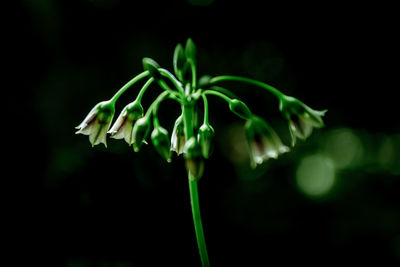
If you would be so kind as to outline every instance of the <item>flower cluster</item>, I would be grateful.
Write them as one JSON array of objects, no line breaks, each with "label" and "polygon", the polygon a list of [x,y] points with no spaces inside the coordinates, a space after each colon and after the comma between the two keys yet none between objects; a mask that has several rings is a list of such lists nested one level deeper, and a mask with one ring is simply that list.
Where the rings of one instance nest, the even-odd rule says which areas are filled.
[{"label": "flower cluster", "polygon": [[[197,179],[202,176],[204,168],[204,160],[209,158],[213,149],[214,128],[209,124],[207,97],[211,95],[219,97],[227,102],[231,112],[245,121],[244,129],[248,145],[251,164],[254,167],[271,158],[275,159],[281,154],[289,151],[289,147],[283,144],[277,133],[273,130],[265,120],[251,112],[247,105],[236,97],[228,90],[218,85],[224,81],[237,81],[260,87],[275,95],[280,102],[280,111],[287,120],[292,139],[292,147],[296,142],[296,137],[304,140],[310,136],[313,128],[323,127],[322,117],[326,111],[315,111],[294,97],[286,96],[275,88],[262,82],[246,78],[234,76],[220,76],[214,77],[206,76],[198,80],[196,73],[196,48],[192,40],[188,39],[184,48],[180,43],[175,50],[173,60],[175,75],[160,67],[157,62],[149,58],[143,58],[144,72],[137,76],[115,94],[110,100],[101,102],[94,107],[79,126],[76,133],[88,135],[92,146],[102,143],[106,144],[106,134],[110,134],[112,138],[125,140],[137,153],[149,136],[157,152],[167,161],[171,162],[171,151],[179,155],[183,154],[186,161],[186,167],[192,179]],[[181,105],[182,114],[177,118],[170,137],[168,131],[160,125],[157,114],[160,103],[167,98],[177,101]],[[110,128],[115,110],[115,103],[122,93],[138,81],[147,77],[147,82],[142,88],[137,98],[123,109],[114,124]],[[141,98],[152,82],[156,82],[163,91],[145,113],[141,103]],[[197,110],[202,105],[204,112],[202,125],[198,126],[197,122],[199,117]],[[203,105],[198,104],[202,99]]]},{"label": "flower cluster", "polygon": [[[275,88],[265,83],[244,77],[232,76],[222,76],[197,78],[196,59],[197,50],[192,40],[188,39],[185,46],[178,44],[174,52],[173,61],[175,75],[160,67],[158,63],[149,58],[143,58],[143,72],[135,77],[121,88],[110,100],[101,102],[94,107],[78,127],[77,134],[88,135],[92,146],[102,143],[107,146],[106,140],[107,132],[114,139],[124,139],[137,153],[150,136],[151,142],[161,157],[170,163],[172,156],[172,152],[185,157],[185,164],[188,174],[192,210],[198,246],[203,266],[210,266],[205,243],[199,208],[197,181],[202,177],[204,170],[204,160],[209,158],[213,150],[213,139],[215,132],[209,122],[208,101],[208,96],[216,96],[227,102],[230,111],[237,116],[245,121],[244,126],[249,151],[251,166],[255,167],[271,158],[275,159],[281,154],[289,151],[289,147],[283,144],[278,135],[264,119],[252,113],[248,106],[230,91],[220,86],[223,81],[240,82],[259,87],[273,94],[280,102],[280,111],[287,120],[292,139],[292,147],[296,142],[296,137],[304,140],[310,136],[313,128],[323,127],[322,117],[326,111],[317,111],[310,108],[296,98],[287,96]],[[175,101],[181,106],[182,112],[177,118],[170,137],[168,132],[160,123],[158,117],[158,110],[160,103],[167,99]],[[115,111],[115,104],[119,97],[128,89],[141,80],[147,78],[135,100],[123,108],[113,125],[111,126]],[[163,90],[145,112],[141,104],[141,100],[147,90],[154,82]],[[199,110],[203,107],[203,123],[199,126]]]}]

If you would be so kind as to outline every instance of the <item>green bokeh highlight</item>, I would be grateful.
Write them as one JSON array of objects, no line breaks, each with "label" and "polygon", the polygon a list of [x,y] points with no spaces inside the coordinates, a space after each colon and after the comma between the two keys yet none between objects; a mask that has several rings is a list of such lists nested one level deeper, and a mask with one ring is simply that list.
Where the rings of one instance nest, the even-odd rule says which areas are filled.
[{"label": "green bokeh highlight", "polygon": [[310,197],[320,197],[326,194],[331,190],[334,185],[335,181],[335,170],[333,161],[331,159],[321,155],[315,154],[301,159],[296,171],[296,183],[300,191],[306,195]]}]

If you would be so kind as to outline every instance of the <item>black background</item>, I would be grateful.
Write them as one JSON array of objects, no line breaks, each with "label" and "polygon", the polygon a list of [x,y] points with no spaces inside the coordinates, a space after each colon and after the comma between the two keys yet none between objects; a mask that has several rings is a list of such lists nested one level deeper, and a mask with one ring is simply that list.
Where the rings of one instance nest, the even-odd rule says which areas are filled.
[{"label": "black background", "polygon": [[[328,109],[326,120],[327,128],[348,127],[376,134],[395,134],[399,132],[398,112],[398,44],[395,40],[398,31],[393,7],[383,5],[313,4],[288,4],[222,1],[216,0],[209,6],[194,6],[185,1],[110,1],[68,0],[26,1],[14,2],[15,16],[5,20],[11,46],[8,55],[13,59],[6,68],[12,72],[7,106],[10,122],[6,129],[11,171],[6,179],[13,185],[5,188],[7,215],[11,223],[7,231],[11,237],[8,247],[15,253],[13,267],[26,262],[40,266],[200,266],[194,235],[186,178],[182,159],[175,157],[173,164],[164,163],[150,146],[139,153],[135,153],[121,142],[110,140],[108,149],[99,146],[92,149],[86,137],[74,135],[74,130],[93,105],[109,97],[128,80],[141,71],[141,58],[147,55],[172,71],[172,55],[175,45],[191,37],[199,49],[199,74],[231,74],[247,76],[266,81],[288,93],[296,96],[317,109]],[[207,163],[204,178],[199,182],[200,200],[210,259],[213,266],[274,266],[286,264],[328,265],[333,264],[375,262],[387,267],[400,259],[399,238],[399,176],[379,173],[365,173],[360,169],[348,174],[356,180],[343,192],[330,200],[312,201],[297,192],[291,179],[297,154],[293,158],[274,162],[258,181],[247,183],[239,179],[234,165],[216,147],[215,153]],[[224,140],[223,128],[235,121],[216,99],[209,112],[213,118],[218,140]],[[273,116],[278,115],[270,105],[264,105],[262,94],[237,89],[259,114],[267,107]],[[170,130],[179,111],[179,107],[168,109],[164,109],[163,119]],[[263,56],[285,61],[281,72],[274,73],[274,62],[267,66],[259,65]],[[131,100],[123,98],[120,108]],[[265,76],[256,71],[266,70]]]}]

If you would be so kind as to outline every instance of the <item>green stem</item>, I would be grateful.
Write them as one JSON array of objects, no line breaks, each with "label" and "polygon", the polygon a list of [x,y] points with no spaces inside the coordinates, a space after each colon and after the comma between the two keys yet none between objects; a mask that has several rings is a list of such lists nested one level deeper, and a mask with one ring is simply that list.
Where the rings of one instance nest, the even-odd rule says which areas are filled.
[{"label": "green stem", "polygon": [[159,70],[161,74],[161,75],[169,79],[174,85],[178,90],[180,92],[183,94],[184,94],[184,90],[181,83],[176,79],[174,75],[169,72],[168,70],[161,68],[157,70]]},{"label": "green stem", "polygon": [[218,86],[211,86],[209,89],[217,91],[222,93],[226,95],[232,99],[239,99],[239,97],[238,97],[233,93],[229,90],[225,88]]},{"label": "green stem", "polygon": [[204,90],[202,94],[205,95],[205,94],[214,95],[219,97],[223,99],[229,103],[232,101],[231,98],[230,98],[224,94],[220,92],[211,90]]},{"label": "green stem", "polygon": [[189,60],[189,63],[191,67],[192,77],[192,90],[195,90],[197,85],[197,73],[196,66],[192,60]]},{"label": "green stem", "polygon": [[204,119],[203,124],[209,125],[208,116],[208,103],[207,98],[205,94],[202,94],[203,101],[204,105]]},{"label": "green stem", "polygon": [[[193,178],[188,171],[188,176],[190,196],[192,212],[197,243],[198,245],[199,252],[203,267],[209,267],[210,265],[206,245],[202,223],[200,211],[198,191],[197,180]],[[192,122],[193,112],[193,107],[192,103],[185,103],[183,106],[183,116],[185,128],[185,137],[187,141],[194,135],[194,131]]]},{"label": "green stem", "polygon": [[176,97],[179,97],[179,93],[176,91],[175,91],[169,87],[167,83],[163,80],[158,80],[158,83],[161,88],[168,92],[172,95]]},{"label": "green stem", "polygon": [[149,71],[144,71],[144,72],[136,76],[127,83],[111,98],[110,102],[115,104],[115,103],[120,96],[130,87],[137,82],[143,78],[149,75]]},{"label": "green stem", "polygon": [[228,76],[219,76],[215,77],[210,80],[210,84],[213,84],[224,81],[237,81],[246,83],[254,85],[262,88],[265,89],[270,92],[276,96],[280,99],[285,95],[282,93],[277,89],[265,83],[252,79],[243,77],[227,75]]},{"label": "green stem", "polygon": [[163,91],[165,92],[162,92],[150,106],[147,111],[145,115],[145,117],[149,118],[155,107],[156,109],[156,106],[158,110],[159,103],[170,93],[167,91]]},{"label": "green stem", "polygon": [[195,229],[196,237],[198,245],[199,252],[203,267],[208,267],[210,266],[206,244],[204,234],[201,217],[200,213],[199,198],[198,193],[197,180],[195,179],[191,179],[189,176],[189,185],[190,195],[194,225]]},{"label": "green stem", "polygon": [[152,83],[153,83],[154,79],[153,77],[149,79],[141,89],[136,99],[136,101],[141,102],[141,100],[145,92]]}]

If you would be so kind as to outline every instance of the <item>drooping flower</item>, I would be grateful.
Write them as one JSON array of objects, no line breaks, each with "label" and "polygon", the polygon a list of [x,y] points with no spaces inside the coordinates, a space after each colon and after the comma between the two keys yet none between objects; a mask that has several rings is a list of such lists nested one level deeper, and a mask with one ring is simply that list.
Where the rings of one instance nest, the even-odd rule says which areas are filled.
[{"label": "drooping flower", "polygon": [[114,124],[108,132],[112,138],[119,139],[124,139],[130,146],[133,142],[132,133],[134,122],[143,117],[144,111],[142,106],[139,101],[134,101],[126,106],[122,111],[118,117]]},{"label": "drooping flower", "polygon": [[284,96],[281,100],[280,105],[280,110],[289,123],[289,129],[291,134],[292,140],[292,146],[294,146],[296,142],[296,136],[302,140],[306,139],[312,134],[313,127],[320,128],[324,126],[322,118],[327,110],[320,111],[314,110],[309,107],[297,99],[293,97],[288,96]]},{"label": "drooping flower", "polygon": [[97,104],[89,113],[80,125],[76,127],[77,131],[76,134],[80,134],[89,135],[89,139],[92,146],[102,143],[107,147],[106,139],[106,135],[112,121],[115,111],[115,106],[113,102],[109,101],[104,101]]},{"label": "drooping flower", "polygon": [[159,127],[154,128],[151,135],[151,139],[154,146],[156,150],[167,162],[171,162],[171,158],[170,141],[169,139],[167,130],[160,126],[157,126]]},{"label": "drooping flower", "polygon": [[212,152],[213,147],[213,143],[212,140],[214,136],[214,130],[211,125],[205,124],[204,124],[199,128],[198,135],[198,141],[201,147],[202,154],[204,158],[208,159]]},{"label": "drooping flower", "polygon": [[189,178],[195,180],[197,180],[201,178],[203,174],[204,170],[204,161],[202,155],[201,147],[198,142],[196,138],[193,135],[186,143],[184,148],[185,164],[186,168],[190,174]]},{"label": "drooping flower", "polygon": [[275,159],[281,154],[289,151],[289,148],[282,143],[279,137],[276,133],[264,120],[259,117],[253,115],[245,124],[245,132],[250,152],[250,156],[251,164],[253,168],[257,165],[262,163],[270,158],[274,158]]},{"label": "drooping flower", "polygon": [[184,128],[183,115],[179,116],[175,122],[175,123],[171,137],[171,146],[170,150],[175,152],[179,155],[183,153],[186,140],[184,130]]}]

